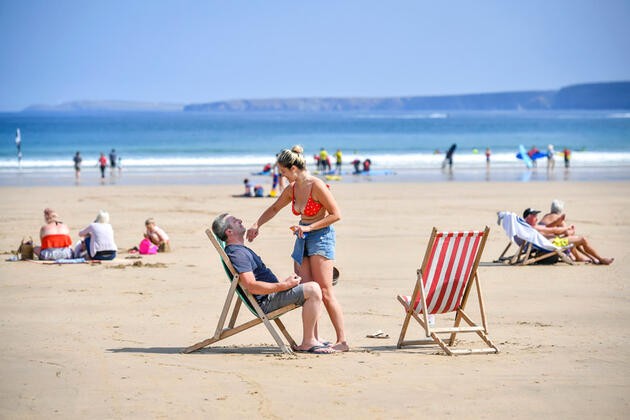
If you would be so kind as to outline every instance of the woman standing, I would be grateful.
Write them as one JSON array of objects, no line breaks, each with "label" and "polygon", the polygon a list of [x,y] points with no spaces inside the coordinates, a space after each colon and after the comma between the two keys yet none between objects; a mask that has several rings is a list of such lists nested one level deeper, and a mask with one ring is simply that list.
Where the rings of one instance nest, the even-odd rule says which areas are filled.
[{"label": "woman standing", "polygon": [[259,228],[275,216],[282,208],[291,203],[293,213],[301,218],[299,224],[291,227],[296,237],[292,258],[295,262],[295,272],[302,277],[302,282],[316,281],[322,289],[323,301],[329,315],[337,336],[333,348],[339,351],[348,351],[349,347],[346,341],[342,309],[334,294],[333,287],[333,266],[335,254],[335,231],[332,225],[341,219],[340,210],[332,194],[323,181],[310,175],[306,167],[306,161],[299,148],[294,147],[293,150],[283,150],[278,156],[278,165],[280,173],[289,180],[290,184],[270,207],[266,209],[247,232],[247,239],[251,242],[258,236]]}]

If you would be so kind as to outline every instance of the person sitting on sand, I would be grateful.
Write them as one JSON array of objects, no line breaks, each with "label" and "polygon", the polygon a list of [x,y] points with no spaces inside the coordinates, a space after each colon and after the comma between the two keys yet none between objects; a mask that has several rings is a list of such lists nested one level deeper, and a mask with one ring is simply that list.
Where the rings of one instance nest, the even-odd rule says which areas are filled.
[{"label": "person sitting on sand", "polygon": [[212,229],[215,235],[221,240],[226,242],[225,251],[234,267],[239,274],[239,283],[243,288],[252,293],[264,312],[269,313],[289,304],[302,304],[303,338],[301,344],[294,348],[295,351],[319,354],[329,354],[337,351],[317,340],[315,334],[315,327],[321,315],[323,306],[321,287],[315,282],[300,284],[301,277],[292,274],[280,282],[276,276],[270,269],[266,267],[261,258],[252,250],[243,244],[246,230],[241,219],[224,212],[213,220]]},{"label": "person sitting on sand", "polygon": [[610,265],[614,260],[614,258],[607,258],[600,256],[598,252],[592,247],[586,237],[575,235],[575,228],[573,225],[569,226],[562,226],[548,227],[539,223],[537,218],[540,211],[528,208],[523,211],[523,219],[531,226],[544,236],[549,239],[557,246],[565,246],[569,244],[574,245],[571,251],[576,261],[587,262],[592,262],[596,264]]},{"label": "person sitting on sand", "polygon": [[85,253],[88,259],[95,260],[112,260],[116,257],[117,249],[116,243],[115,245],[113,228],[109,222],[109,214],[101,209],[96,217],[95,221],[79,232],[79,236],[83,239],[75,249],[75,255],[78,256]]},{"label": "person sitting on sand", "polygon": [[158,226],[153,218],[149,218],[145,221],[146,231],[143,236],[150,240],[153,244],[158,246],[158,252],[170,252],[170,242],[169,237],[163,229]]},{"label": "person sitting on sand", "polygon": [[52,260],[73,258],[72,240],[69,234],[69,229],[67,225],[61,221],[57,213],[49,208],[44,209],[44,217],[46,224],[41,227],[40,234],[41,246],[33,248],[34,253],[41,260]]},{"label": "person sitting on sand", "polygon": [[554,199],[551,204],[550,212],[546,214],[540,219],[539,223],[548,227],[555,227],[559,226],[562,227],[566,227],[565,217],[564,210],[564,203],[558,199]]}]

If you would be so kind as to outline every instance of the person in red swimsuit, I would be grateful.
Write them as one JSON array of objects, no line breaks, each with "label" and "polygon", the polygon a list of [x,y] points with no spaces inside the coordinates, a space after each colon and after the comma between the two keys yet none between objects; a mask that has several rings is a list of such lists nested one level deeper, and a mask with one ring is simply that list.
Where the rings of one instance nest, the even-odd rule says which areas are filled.
[{"label": "person in red swimsuit", "polygon": [[289,180],[290,184],[280,195],[274,203],[264,211],[258,219],[247,231],[247,239],[251,242],[258,236],[260,227],[273,218],[281,209],[290,204],[294,214],[301,217],[299,224],[289,227],[297,237],[292,256],[295,262],[295,272],[302,278],[302,282],[316,281],[322,289],[323,301],[336,333],[336,341],[332,347],[339,351],[349,351],[345,334],[343,314],[340,304],[336,298],[333,289],[333,272],[335,248],[335,233],[333,224],[341,219],[341,212],[333,195],[325,183],[320,179],[311,175],[307,170],[304,155],[292,150],[300,150],[295,147],[291,150],[283,150],[278,156],[278,165],[281,174]]},{"label": "person in red swimsuit", "polygon": [[69,229],[67,225],[61,221],[58,215],[54,210],[47,208],[44,211],[44,217],[46,224],[41,227],[40,234],[41,246],[34,248],[34,252],[40,260],[52,260],[73,258],[72,240],[69,234]]}]

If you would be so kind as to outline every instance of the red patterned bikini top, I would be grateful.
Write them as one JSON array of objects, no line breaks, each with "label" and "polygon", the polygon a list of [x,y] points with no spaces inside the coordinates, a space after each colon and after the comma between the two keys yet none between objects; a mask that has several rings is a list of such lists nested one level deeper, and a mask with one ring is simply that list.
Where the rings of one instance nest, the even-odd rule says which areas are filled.
[{"label": "red patterned bikini top", "polygon": [[312,186],[307,202],[303,211],[303,213],[298,212],[295,208],[295,183],[293,186],[293,191],[292,210],[293,214],[297,216],[301,214],[305,216],[310,217],[314,216],[322,209],[323,205],[320,203],[313,200],[312,195]]}]

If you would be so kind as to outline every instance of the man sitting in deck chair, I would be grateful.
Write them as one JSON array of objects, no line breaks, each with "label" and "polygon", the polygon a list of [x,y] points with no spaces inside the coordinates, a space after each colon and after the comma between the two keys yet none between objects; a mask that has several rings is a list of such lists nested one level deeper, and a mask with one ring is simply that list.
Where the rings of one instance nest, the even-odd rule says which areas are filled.
[{"label": "man sitting in deck chair", "polygon": [[252,250],[244,245],[244,237],[246,230],[241,220],[231,215],[224,213],[215,218],[212,225],[212,230],[217,237],[226,243],[225,251],[234,267],[239,274],[239,283],[243,288],[252,293],[264,312],[269,313],[284,306],[294,303],[302,306],[303,339],[301,344],[296,347],[294,351],[318,354],[329,354],[337,351],[316,340],[315,328],[322,311],[322,292],[317,282],[300,283],[301,278],[294,274],[280,282],[272,271],[266,267],[261,258]]},{"label": "man sitting in deck chair", "polygon": [[571,251],[577,261],[590,262],[597,264],[610,265],[614,260],[614,258],[608,258],[600,256],[598,252],[592,247],[586,237],[575,235],[575,226],[555,226],[549,227],[539,223],[537,218],[540,211],[530,208],[524,209],[523,218],[529,225],[533,227],[544,236],[549,239],[557,246],[563,246],[569,244],[573,244]]}]

